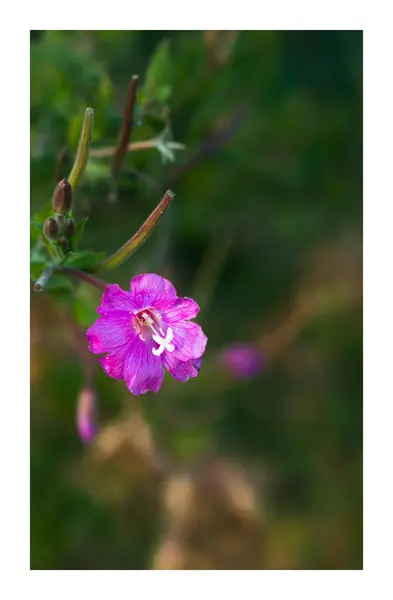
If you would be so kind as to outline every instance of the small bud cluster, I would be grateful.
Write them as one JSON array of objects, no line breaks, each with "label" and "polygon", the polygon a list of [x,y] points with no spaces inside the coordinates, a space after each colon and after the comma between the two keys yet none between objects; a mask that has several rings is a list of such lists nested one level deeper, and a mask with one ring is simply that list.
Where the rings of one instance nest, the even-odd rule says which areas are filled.
[{"label": "small bud cluster", "polygon": [[70,246],[70,241],[75,233],[75,222],[71,216],[67,218],[72,208],[73,202],[73,193],[72,186],[66,178],[63,178],[57,185],[54,192],[52,203],[53,210],[57,217],[48,217],[44,223],[43,230],[44,234],[47,239],[61,248],[64,254],[68,253]]}]

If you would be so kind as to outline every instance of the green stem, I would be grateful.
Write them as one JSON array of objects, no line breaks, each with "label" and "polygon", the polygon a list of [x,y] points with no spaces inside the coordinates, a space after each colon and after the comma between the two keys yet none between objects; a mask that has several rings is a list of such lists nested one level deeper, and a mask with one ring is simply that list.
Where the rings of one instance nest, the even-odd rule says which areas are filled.
[{"label": "green stem", "polygon": [[44,289],[54,273],[54,272],[58,272],[80,280],[104,292],[110,284],[93,276],[87,272],[72,268],[53,265],[54,266],[47,267],[34,285],[34,290],[40,293]]},{"label": "green stem", "polygon": [[47,267],[43,272],[39,279],[37,281],[33,286],[35,291],[39,292],[43,291],[43,290],[51,278],[53,274],[54,270],[53,266],[49,267]]},{"label": "green stem", "polygon": [[[152,149],[157,148],[158,143],[162,140],[161,136],[148,140],[129,143],[127,147],[127,152],[131,152]],[[117,149],[113,147],[104,147],[102,148],[91,149],[90,154],[91,158],[108,158],[113,157]],[[169,149],[174,150],[183,150],[187,147],[185,145],[179,142],[170,142],[172,141],[166,143]]]},{"label": "green stem", "polygon": [[94,120],[94,108],[86,108],[85,115],[80,137],[77,153],[74,164],[70,173],[68,180],[74,190],[80,181],[85,169],[88,160]]},{"label": "green stem", "polygon": [[64,260],[64,256],[62,251],[60,247],[55,244],[51,244],[51,248],[53,251],[54,256],[56,261],[59,263],[60,263]]},{"label": "green stem", "polygon": [[134,236],[112,255],[107,258],[100,264],[99,269],[104,269],[109,270],[118,266],[126,260],[130,256],[145,242],[171,202],[175,195],[170,189],[165,194],[161,201],[145,222]]}]

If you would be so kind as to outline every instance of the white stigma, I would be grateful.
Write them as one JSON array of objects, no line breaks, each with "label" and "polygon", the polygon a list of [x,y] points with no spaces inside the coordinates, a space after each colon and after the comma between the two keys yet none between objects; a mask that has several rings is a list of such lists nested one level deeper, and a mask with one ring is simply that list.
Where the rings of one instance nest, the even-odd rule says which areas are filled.
[{"label": "white stigma", "polygon": [[165,349],[169,352],[173,352],[175,348],[173,344],[169,342],[173,341],[173,333],[172,329],[168,326],[167,332],[165,338],[156,333],[152,335],[153,340],[159,344],[159,348],[152,348],[153,355],[158,356],[162,354]]},{"label": "white stigma", "polygon": [[153,331],[152,339],[160,346],[157,348],[152,348],[152,352],[154,356],[159,356],[166,350],[169,352],[173,352],[175,348],[172,342],[174,336],[173,331],[170,326],[168,328],[165,337],[163,337],[164,332],[160,327],[162,335],[158,332],[154,326],[154,322],[148,314],[144,312],[142,315],[145,320],[145,324]]}]

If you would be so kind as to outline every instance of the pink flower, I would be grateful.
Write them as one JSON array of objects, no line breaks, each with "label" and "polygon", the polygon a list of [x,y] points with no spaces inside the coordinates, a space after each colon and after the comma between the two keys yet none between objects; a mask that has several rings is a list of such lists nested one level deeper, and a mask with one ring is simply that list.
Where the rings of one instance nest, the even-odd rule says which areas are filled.
[{"label": "pink flower", "polygon": [[84,443],[88,443],[92,441],[97,432],[97,417],[96,396],[94,391],[90,388],[82,388],[78,398],[77,409],[77,425],[80,436]]},{"label": "pink flower", "polygon": [[124,379],[130,392],[136,395],[143,394],[149,391],[157,392],[161,387],[164,376],[164,367],[175,378],[183,382],[198,375],[202,355],[205,350],[207,339],[200,326],[189,320],[196,317],[200,307],[192,299],[178,297],[174,286],[167,280],[155,274],[143,274],[132,278],[130,285],[130,292],[123,291],[117,284],[108,286],[103,296],[101,305],[96,311],[102,316],[86,331],[90,352],[106,355],[100,358],[100,364],[107,375],[116,379]]},{"label": "pink flower", "polygon": [[221,355],[222,362],[232,373],[236,377],[240,379],[248,379],[254,377],[262,370],[265,361],[257,348],[249,344],[234,344],[224,349]]}]

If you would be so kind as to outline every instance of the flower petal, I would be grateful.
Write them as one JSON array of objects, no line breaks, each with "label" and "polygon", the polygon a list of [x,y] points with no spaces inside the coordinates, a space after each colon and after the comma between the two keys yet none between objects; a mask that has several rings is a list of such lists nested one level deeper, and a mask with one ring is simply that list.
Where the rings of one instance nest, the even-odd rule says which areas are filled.
[{"label": "flower petal", "polygon": [[193,366],[196,370],[199,374],[199,371],[201,366],[202,358],[200,357],[196,359],[194,359],[191,361]]},{"label": "flower petal", "polygon": [[124,363],[127,356],[128,349],[128,345],[126,344],[115,352],[109,355],[100,358],[99,361],[104,372],[110,377],[121,380],[124,379]]},{"label": "flower petal", "polygon": [[158,309],[160,312],[171,307],[176,299],[176,297],[170,296],[164,295],[166,294],[159,293],[154,290],[141,290],[132,294],[132,300],[133,304],[136,308],[136,312],[148,308]]},{"label": "flower petal", "polygon": [[162,317],[168,322],[174,322],[181,321],[187,319],[192,319],[196,317],[200,309],[197,303],[193,300],[189,298],[183,297],[185,298],[177,298],[171,307],[163,310],[162,313]]},{"label": "flower petal", "polygon": [[128,313],[121,311],[112,311],[98,319],[85,333],[89,343],[89,350],[96,354],[105,353],[109,353],[118,349],[135,337],[135,333],[131,323],[131,317]]},{"label": "flower petal", "polygon": [[173,338],[172,342],[175,347],[173,354],[176,358],[183,362],[192,359],[196,359],[201,357],[205,350],[207,342],[207,338],[198,324],[188,321],[183,321],[176,323],[170,323],[173,333]]},{"label": "flower petal", "polygon": [[[184,362],[179,360],[171,353],[165,352],[163,361],[164,365],[170,374],[176,379],[182,382],[186,382],[189,378],[193,378],[197,377],[199,371],[200,363],[200,359],[192,360]],[[199,365],[194,364],[198,361]]]},{"label": "flower petal", "polygon": [[133,277],[130,283],[130,289],[131,293],[136,293],[142,290],[147,290],[151,292],[154,292],[159,295],[163,295],[171,297],[177,296],[176,290],[170,281],[156,274],[153,273],[149,274],[143,274]]},{"label": "flower petal", "polygon": [[130,289],[133,303],[141,310],[148,308],[154,308],[162,311],[171,307],[177,299],[176,290],[172,284],[166,279],[155,274],[143,274],[135,277],[131,280]]},{"label": "flower petal", "polygon": [[135,307],[132,301],[132,294],[121,289],[119,285],[115,284],[108,286],[103,295],[101,303],[101,306],[97,308],[97,312],[102,315],[104,315],[108,312],[113,311],[125,311],[130,312],[134,311]]},{"label": "flower petal", "polygon": [[128,388],[132,394],[137,395],[143,394],[149,391],[157,392],[160,388],[162,384],[164,376],[163,364],[161,356],[155,356],[152,352],[152,346],[149,342],[145,342],[136,337],[128,347],[124,365],[124,378]]}]

